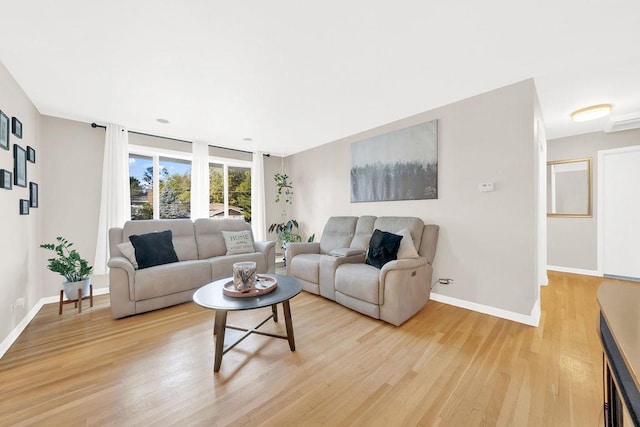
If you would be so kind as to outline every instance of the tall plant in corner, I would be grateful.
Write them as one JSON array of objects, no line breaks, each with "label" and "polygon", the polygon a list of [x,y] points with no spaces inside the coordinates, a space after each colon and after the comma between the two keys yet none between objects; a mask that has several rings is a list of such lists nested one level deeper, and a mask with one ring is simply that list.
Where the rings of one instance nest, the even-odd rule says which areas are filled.
[{"label": "tall plant in corner", "polygon": [[294,232],[294,228],[298,229],[299,225],[296,219],[287,219],[288,207],[292,205],[293,189],[293,183],[289,181],[289,177],[285,174],[277,173],[273,176],[276,183],[276,195],[275,202],[283,204],[281,212],[282,222],[271,224],[268,230],[270,232],[275,232],[282,248],[286,251],[289,242],[298,242],[302,241],[302,237],[298,234]]}]

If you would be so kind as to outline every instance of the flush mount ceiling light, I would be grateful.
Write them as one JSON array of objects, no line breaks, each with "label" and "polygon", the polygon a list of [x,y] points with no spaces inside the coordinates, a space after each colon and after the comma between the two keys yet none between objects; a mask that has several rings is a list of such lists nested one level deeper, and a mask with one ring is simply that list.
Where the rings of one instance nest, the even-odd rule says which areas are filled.
[{"label": "flush mount ceiling light", "polygon": [[250,142],[254,140],[250,137],[245,137],[241,139],[245,142]]},{"label": "flush mount ceiling light", "polygon": [[612,104],[599,104],[577,110],[571,113],[572,120],[576,122],[580,122],[587,121],[606,116],[610,114],[612,108]]},{"label": "flush mount ceiling light", "polygon": [[155,120],[159,123],[164,124],[168,124],[169,122],[169,120],[162,118],[158,118]]}]

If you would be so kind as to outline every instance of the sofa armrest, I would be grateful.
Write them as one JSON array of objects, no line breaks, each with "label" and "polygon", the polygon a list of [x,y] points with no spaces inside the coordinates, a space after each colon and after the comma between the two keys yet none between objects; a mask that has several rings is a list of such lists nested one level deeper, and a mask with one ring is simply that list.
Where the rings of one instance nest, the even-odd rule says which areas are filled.
[{"label": "sofa armrest", "polygon": [[270,249],[275,247],[276,242],[274,241],[260,241],[258,242],[253,242],[254,249],[256,252],[260,252],[266,254],[267,254]]},{"label": "sofa armrest", "polygon": [[107,265],[110,267],[109,276],[109,289],[112,313],[114,318],[121,318],[135,313],[134,289],[135,285],[135,270],[132,264],[126,257],[120,256],[110,257]]},{"label": "sofa armrest", "polygon": [[380,318],[385,321],[398,326],[422,308],[429,298],[431,285],[432,269],[424,256],[416,259],[405,259],[392,261],[384,265],[380,272],[379,291]]},{"label": "sofa armrest", "polygon": [[135,270],[130,260],[125,257],[121,256],[116,256],[110,258],[107,265],[111,268],[120,268],[125,270],[128,274],[130,278],[130,281],[133,281],[133,277],[135,276]]},{"label": "sofa armrest", "polygon": [[286,265],[286,274],[289,275],[290,271],[291,260],[297,255],[302,254],[309,253],[313,253],[320,254],[320,242],[305,243],[307,242],[290,242],[287,247],[287,250],[285,251]]},{"label": "sofa armrest", "polygon": [[255,251],[264,254],[266,260],[267,268],[267,273],[275,274],[275,241],[261,241],[253,243]]},{"label": "sofa armrest", "polygon": [[365,252],[361,249],[357,248],[338,248],[333,250],[328,254],[334,257],[347,257],[355,255],[363,255],[364,253]]},{"label": "sofa armrest", "polygon": [[358,250],[356,254],[348,256],[341,256],[325,255],[320,258],[319,275],[319,291],[320,295],[335,301],[335,276],[337,268],[341,265],[349,263],[364,263],[364,251]]}]

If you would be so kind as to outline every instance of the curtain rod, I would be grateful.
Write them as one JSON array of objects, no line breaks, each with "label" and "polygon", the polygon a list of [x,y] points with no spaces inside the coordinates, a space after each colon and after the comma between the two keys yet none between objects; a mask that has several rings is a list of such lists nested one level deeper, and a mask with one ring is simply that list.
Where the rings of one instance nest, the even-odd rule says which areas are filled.
[{"label": "curtain rod", "polygon": [[[129,131],[127,132],[139,135],[152,137],[187,143],[192,144],[192,141],[190,141],[174,138],[156,135],[145,133],[134,131]],[[244,150],[229,148],[207,144],[211,147],[228,150],[251,154],[254,153],[249,151]],[[91,128],[101,128],[106,129],[106,126],[97,124],[95,122],[91,123]],[[270,157],[271,155],[267,153],[262,154],[267,157]]]}]

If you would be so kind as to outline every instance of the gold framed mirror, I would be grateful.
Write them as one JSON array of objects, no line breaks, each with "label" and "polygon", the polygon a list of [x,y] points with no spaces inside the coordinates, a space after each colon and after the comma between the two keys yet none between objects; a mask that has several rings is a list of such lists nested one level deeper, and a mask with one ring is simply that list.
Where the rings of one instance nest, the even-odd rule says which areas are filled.
[{"label": "gold framed mirror", "polygon": [[550,217],[592,217],[592,158],[582,158],[580,159],[573,159],[547,162],[547,215]]}]

